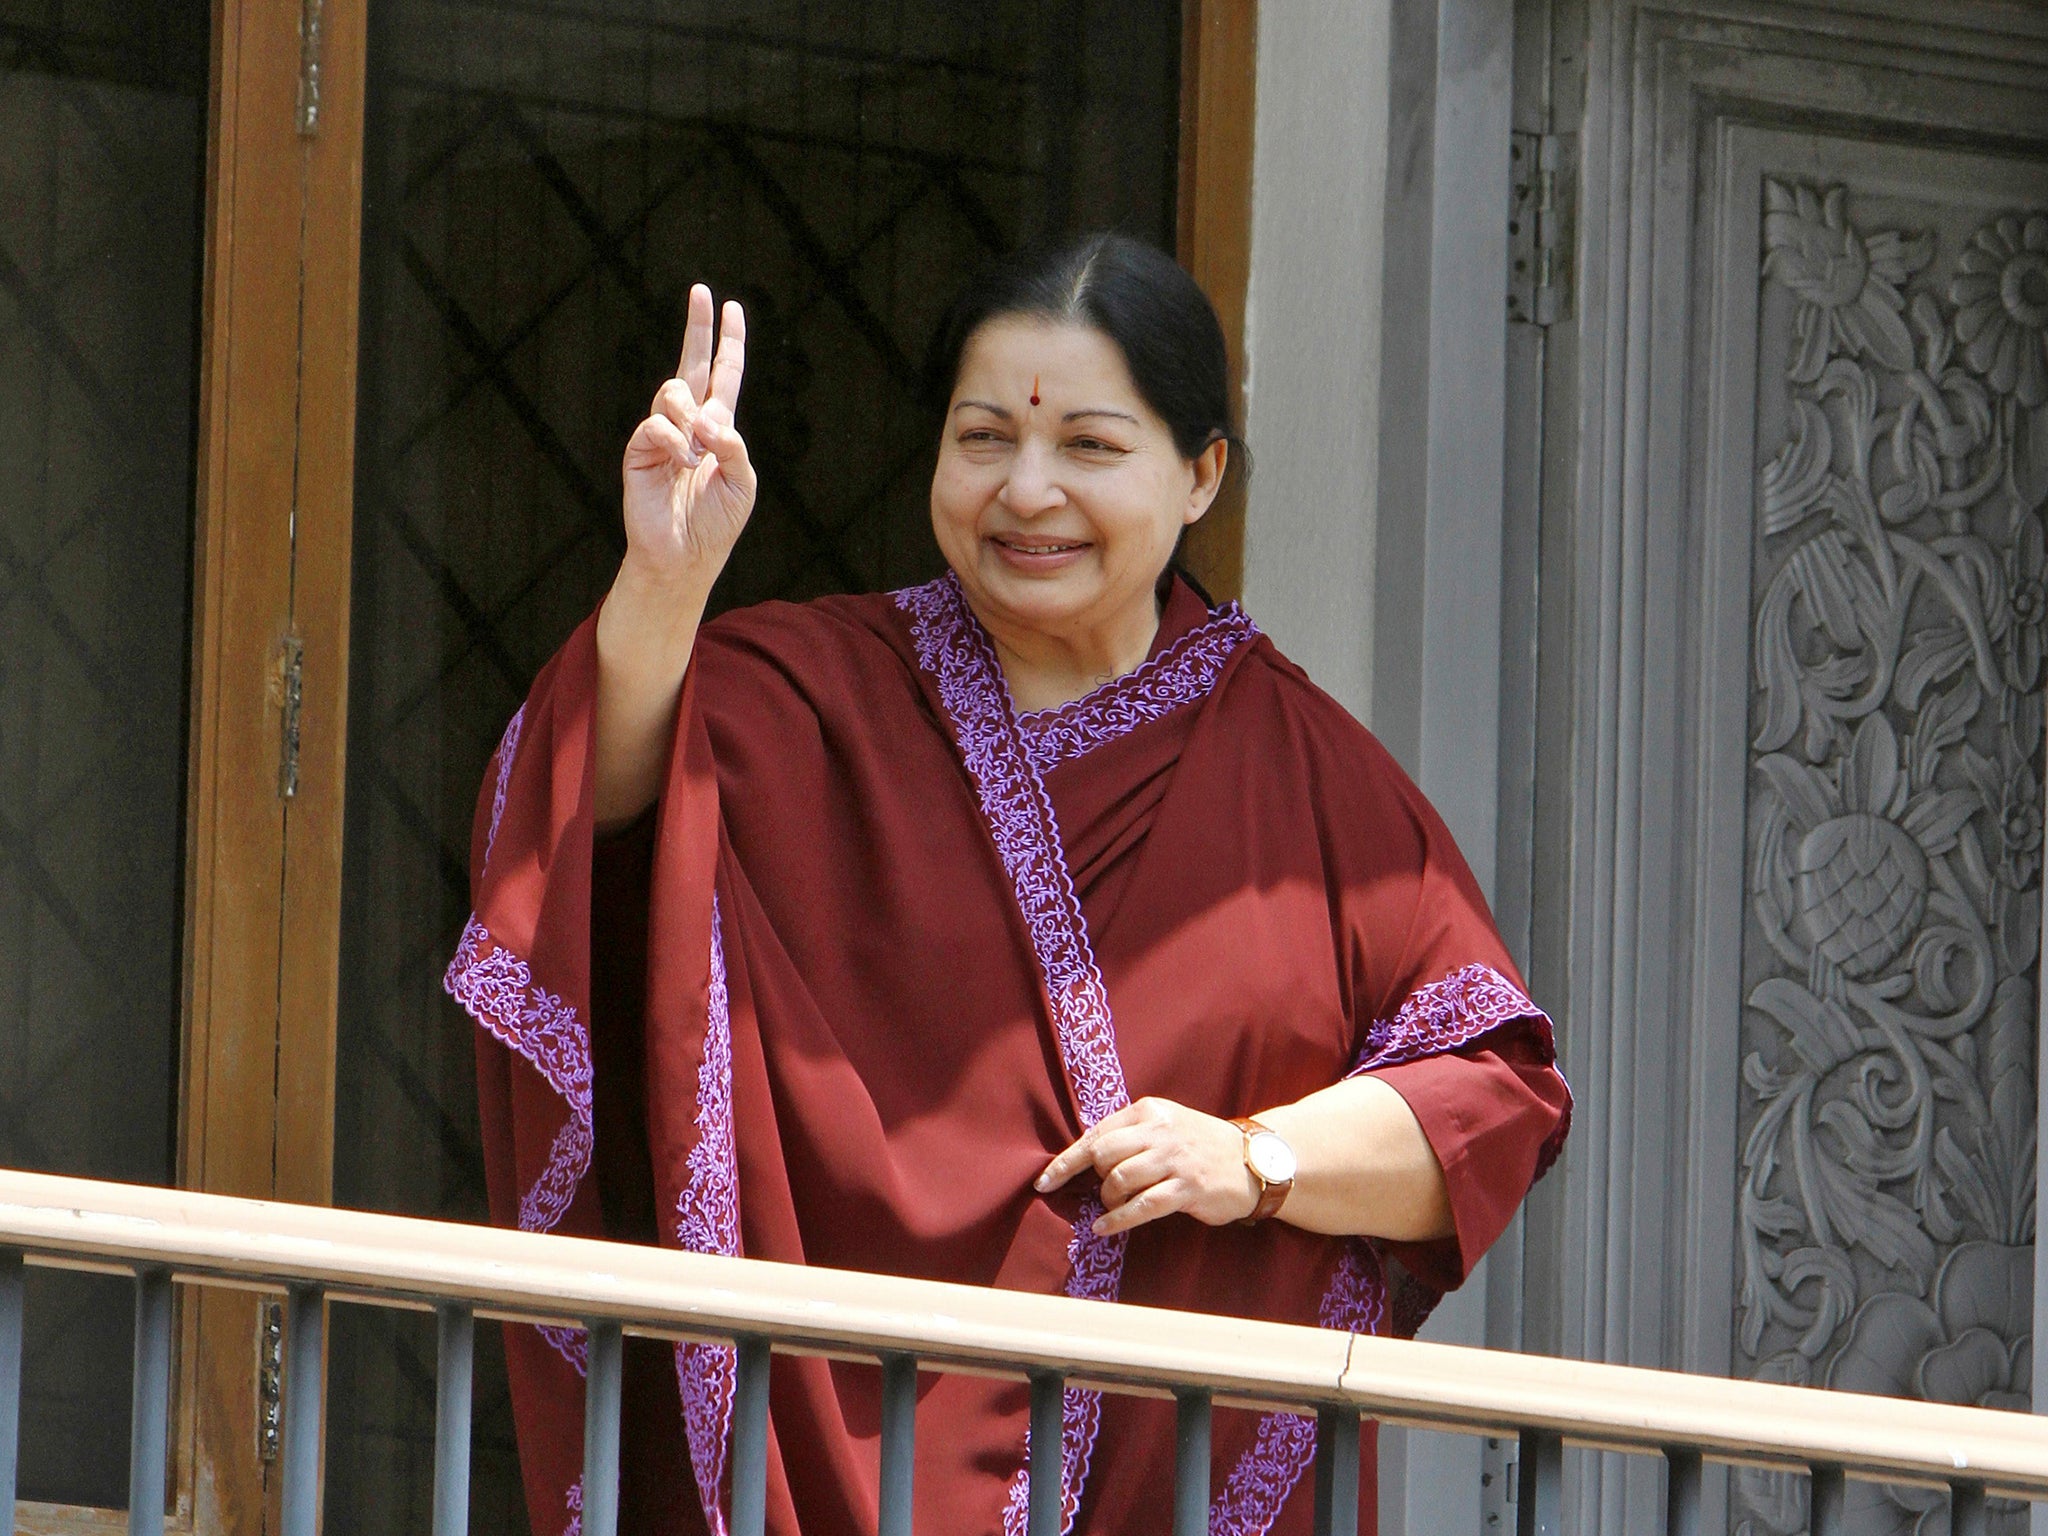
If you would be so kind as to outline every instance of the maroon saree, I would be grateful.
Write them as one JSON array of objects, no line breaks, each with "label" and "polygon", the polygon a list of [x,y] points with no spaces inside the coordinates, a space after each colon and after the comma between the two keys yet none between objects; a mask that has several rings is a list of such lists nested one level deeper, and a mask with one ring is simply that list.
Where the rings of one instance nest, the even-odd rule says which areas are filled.
[{"label": "maroon saree", "polygon": [[[478,1025],[479,1093],[495,1220],[534,1229],[660,1241],[696,1250],[1376,1332],[1410,1332],[1436,1294],[1460,1281],[1561,1146],[1569,1108],[1546,1020],[1524,994],[1465,865],[1433,811],[1374,739],[1275,650],[1234,604],[1213,612],[1177,583],[1146,664],[1076,703],[1021,718],[955,581],[901,593],[746,609],[704,627],[686,682],[667,784],[656,813],[621,839],[593,840],[590,747],[596,664],[592,622],[544,670],[500,746],[478,807],[471,918],[447,985]],[[1413,1107],[1447,1173],[1457,1235],[1423,1246],[1321,1238],[1283,1223],[1210,1228],[1178,1215],[1110,1240],[1093,1237],[1094,1195],[1080,1186],[1039,1197],[1032,1179],[1085,1126],[1146,1094],[1232,1117],[1290,1102],[1358,1070],[1384,1076]],[[729,1346],[630,1350],[622,1529],[723,1533],[734,1362]],[[790,1357],[774,1363],[768,1524],[782,1536],[851,1536],[875,1529],[880,1392],[876,1368]],[[916,1487],[919,1529],[982,1536],[1022,1532],[1027,1395],[1024,1385],[930,1374],[920,1379]],[[1069,1390],[1064,1406],[1066,1529],[1109,1536],[1154,1530],[1173,1455],[1173,1405]],[[536,1532],[578,1529],[583,1339],[574,1330],[507,1329],[524,1479]],[[1218,1413],[1214,1431],[1213,1532],[1307,1532],[1313,1421],[1288,1414]],[[1368,1474],[1360,1530],[1375,1525]]]}]

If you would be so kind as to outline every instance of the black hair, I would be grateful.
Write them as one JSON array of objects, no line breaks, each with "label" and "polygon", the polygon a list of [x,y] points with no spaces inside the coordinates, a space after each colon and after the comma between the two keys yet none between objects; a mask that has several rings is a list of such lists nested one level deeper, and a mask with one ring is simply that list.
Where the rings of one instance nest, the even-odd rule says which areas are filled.
[{"label": "black hair", "polygon": [[981,272],[954,303],[936,333],[926,359],[925,384],[930,406],[942,417],[948,407],[968,340],[986,324],[1004,317],[1032,317],[1083,325],[1104,335],[1119,348],[1139,395],[1168,426],[1179,455],[1190,461],[1217,439],[1227,443],[1227,474],[1249,475],[1250,455],[1235,425],[1223,332],[1213,307],[1195,280],[1168,255],[1144,241],[1116,233],[1097,233],[1065,246],[1029,248]]}]

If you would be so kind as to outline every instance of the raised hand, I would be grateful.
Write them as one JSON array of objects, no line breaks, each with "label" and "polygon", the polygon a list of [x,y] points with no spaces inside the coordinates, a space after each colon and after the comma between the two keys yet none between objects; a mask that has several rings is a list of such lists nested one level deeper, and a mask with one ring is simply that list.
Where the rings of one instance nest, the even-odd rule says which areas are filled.
[{"label": "raised hand", "polygon": [[756,477],[733,419],[744,367],[745,319],[739,303],[726,303],[715,358],[713,354],[713,300],[709,288],[699,284],[690,291],[683,353],[677,376],[663,384],[627,446],[623,466],[623,499],[627,552],[598,616],[594,794],[596,822],[602,830],[623,825],[655,799],[662,785],[680,692],[707,599],[755,504]]},{"label": "raised hand", "polygon": [[757,483],[744,443],[733,422],[744,369],[745,317],[740,303],[725,302],[715,358],[713,352],[713,298],[709,288],[699,283],[690,290],[683,352],[677,376],[664,383],[627,446],[623,461],[624,518],[627,543],[626,570],[650,585],[690,592],[700,603],[724,566],[754,505]]}]

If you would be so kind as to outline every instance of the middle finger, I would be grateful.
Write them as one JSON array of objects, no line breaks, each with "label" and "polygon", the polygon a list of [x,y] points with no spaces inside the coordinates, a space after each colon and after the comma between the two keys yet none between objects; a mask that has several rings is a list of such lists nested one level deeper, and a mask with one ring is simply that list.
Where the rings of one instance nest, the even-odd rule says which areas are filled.
[{"label": "middle finger", "polygon": [[1158,1143],[1158,1138],[1150,1128],[1140,1125],[1126,1125],[1098,1131],[1090,1148],[1092,1164],[1098,1176],[1105,1176],[1116,1166]]},{"label": "middle finger", "polygon": [[729,300],[723,305],[718,350],[710,371],[710,396],[721,401],[729,411],[736,409],[744,368],[746,329],[743,307],[736,301]]},{"label": "middle finger", "polygon": [[1173,1171],[1168,1156],[1157,1148],[1146,1148],[1116,1164],[1102,1177],[1100,1198],[1106,1209],[1115,1209],[1170,1176]]}]

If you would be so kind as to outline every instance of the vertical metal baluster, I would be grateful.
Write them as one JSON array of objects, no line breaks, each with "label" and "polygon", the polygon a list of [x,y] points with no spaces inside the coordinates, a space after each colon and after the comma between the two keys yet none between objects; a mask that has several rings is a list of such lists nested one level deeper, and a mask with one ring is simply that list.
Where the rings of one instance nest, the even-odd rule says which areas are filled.
[{"label": "vertical metal baluster", "polygon": [[1517,1536],[1561,1536],[1562,1439],[1556,1432],[1527,1428],[1520,1433],[1518,1451]]},{"label": "vertical metal baluster", "polygon": [[763,1536],[765,1526],[771,1356],[770,1343],[766,1338],[746,1337],[737,1340],[737,1363],[733,1417],[731,1536]]},{"label": "vertical metal baluster", "polygon": [[0,1250],[0,1533],[13,1536],[17,1478],[17,1459],[19,1436],[22,1345],[24,1258],[17,1250]]},{"label": "vertical metal baluster", "polygon": [[588,1324],[583,1473],[581,1487],[581,1529],[585,1536],[616,1536],[619,1513],[620,1428],[623,1370],[623,1337],[620,1323],[605,1321]]},{"label": "vertical metal baluster", "polygon": [[1811,1508],[1808,1536],[1847,1536],[1845,1521],[1846,1483],[1845,1474],[1840,1467],[1822,1464],[1811,1466],[1810,1492]]},{"label": "vertical metal baluster", "polygon": [[1988,1536],[1988,1512],[1984,1484],[1970,1480],[1956,1480],[1950,1483],[1951,1502],[1950,1523],[1950,1536]]},{"label": "vertical metal baluster", "polygon": [[1327,1406],[1318,1412],[1315,1488],[1314,1530],[1317,1536],[1358,1536],[1360,1415],[1353,1409]]},{"label": "vertical metal baluster", "polygon": [[1173,1536],[1207,1536],[1209,1525],[1212,1414],[1210,1393],[1197,1388],[1177,1393],[1176,1462]]},{"label": "vertical metal baluster", "polygon": [[137,1271],[136,1284],[128,1527],[131,1536],[159,1536],[164,1529],[172,1339],[172,1281],[168,1270],[152,1267]]},{"label": "vertical metal baluster", "polygon": [[1028,1470],[1027,1536],[1060,1536],[1062,1526],[1064,1377],[1057,1372],[1040,1372],[1031,1375],[1030,1424],[1030,1444]]},{"label": "vertical metal baluster", "polygon": [[882,1400],[880,1490],[878,1536],[913,1536],[913,1487],[917,1365],[915,1357],[901,1353],[882,1356]]},{"label": "vertical metal baluster", "polygon": [[466,1536],[468,1524],[474,1335],[473,1311],[466,1305],[446,1302],[437,1308],[438,1330],[437,1363],[437,1405],[432,1528],[433,1536]]},{"label": "vertical metal baluster", "polygon": [[320,1482],[324,1396],[324,1298],[316,1286],[293,1286],[288,1289],[285,1324],[282,1445],[282,1536],[316,1536],[320,1507]]},{"label": "vertical metal baluster", "polygon": [[1666,1449],[1667,1483],[1666,1536],[1702,1536],[1701,1523],[1703,1464],[1701,1452],[1687,1448]]}]

